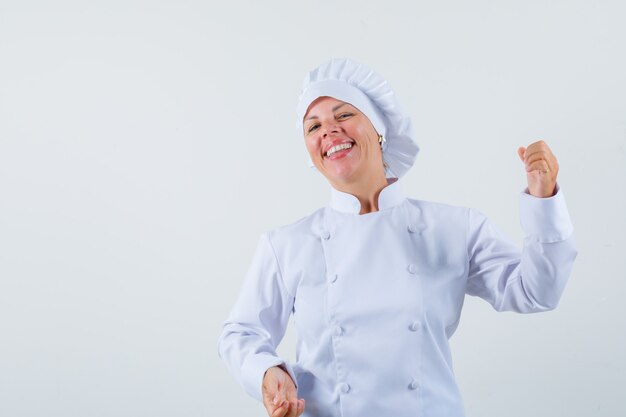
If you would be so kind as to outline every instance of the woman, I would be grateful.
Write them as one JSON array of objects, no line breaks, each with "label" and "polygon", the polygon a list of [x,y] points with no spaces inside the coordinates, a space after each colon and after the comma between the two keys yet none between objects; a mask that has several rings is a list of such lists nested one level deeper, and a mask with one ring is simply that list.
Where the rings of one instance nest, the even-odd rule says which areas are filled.
[{"label": "woman", "polygon": [[[483,297],[498,311],[537,312],[556,308],[576,255],[571,225],[564,198],[556,182],[558,167],[556,159],[544,141],[517,150],[527,170],[528,187],[520,196],[521,223],[526,237],[521,251],[476,210],[405,198],[398,179],[411,167],[418,151],[409,118],[403,113],[387,83],[369,69],[350,60],[331,60],[308,74],[298,106],[298,130],[303,134],[311,163],[331,184],[330,204],[297,222],[263,234],[239,297],[218,341],[220,356],[249,394],[263,401],[269,416],[344,416],[348,417],[415,416],[455,417],[464,415],[460,393],[454,379],[448,342],[457,327],[465,294]],[[297,363],[289,364],[275,353],[292,313],[297,331]]]}]

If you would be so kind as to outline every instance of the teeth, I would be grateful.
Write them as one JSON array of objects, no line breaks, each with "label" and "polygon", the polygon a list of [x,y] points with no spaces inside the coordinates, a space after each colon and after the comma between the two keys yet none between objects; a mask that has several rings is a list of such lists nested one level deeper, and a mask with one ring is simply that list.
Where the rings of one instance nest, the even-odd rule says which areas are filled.
[{"label": "teeth", "polygon": [[341,150],[348,149],[352,147],[352,143],[345,143],[343,144],[337,145],[332,147],[326,152],[326,156],[328,157],[334,153]]}]

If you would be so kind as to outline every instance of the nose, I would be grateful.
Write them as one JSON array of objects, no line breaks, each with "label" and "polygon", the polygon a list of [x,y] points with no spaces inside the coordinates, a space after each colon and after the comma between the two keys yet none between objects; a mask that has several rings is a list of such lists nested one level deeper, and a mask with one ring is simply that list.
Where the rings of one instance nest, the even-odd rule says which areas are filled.
[{"label": "nose", "polygon": [[323,125],[322,129],[323,137],[325,138],[329,136],[327,135],[334,133],[338,133],[340,130],[339,126],[334,120],[333,122],[329,122]]}]

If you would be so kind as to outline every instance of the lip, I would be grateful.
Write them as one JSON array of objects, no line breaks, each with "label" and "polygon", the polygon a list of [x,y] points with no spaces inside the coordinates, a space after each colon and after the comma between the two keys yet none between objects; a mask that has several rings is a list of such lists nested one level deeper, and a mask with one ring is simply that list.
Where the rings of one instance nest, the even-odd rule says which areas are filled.
[{"label": "lip", "polygon": [[323,150],[322,154],[323,158],[327,158],[326,154],[328,150],[335,146],[342,144],[349,143],[353,145],[354,146],[355,145],[355,141],[348,139],[338,139],[331,142],[324,147]]}]

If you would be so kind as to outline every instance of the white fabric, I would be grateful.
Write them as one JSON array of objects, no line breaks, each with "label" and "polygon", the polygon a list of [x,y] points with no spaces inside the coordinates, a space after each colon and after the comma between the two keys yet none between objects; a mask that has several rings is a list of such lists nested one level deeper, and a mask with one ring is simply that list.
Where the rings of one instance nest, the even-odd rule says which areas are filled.
[{"label": "white fabric", "polygon": [[[539,199],[522,192],[520,199],[522,225],[526,236],[521,250],[507,239],[481,212],[471,209],[405,198],[398,180],[382,190],[379,197],[379,211],[359,216],[359,201],[353,196],[333,189],[330,204],[293,224],[281,227],[262,236],[239,297],[223,329],[219,342],[219,355],[249,394],[260,400],[262,378],[267,367],[284,363],[297,384],[298,396],[306,399],[306,417],[415,417],[459,417],[464,415],[461,396],[454,379],[448,341],[458,325],[465,294],[483,297],[498,311],[508,310],[524,313],[545,311],[556,308],[576,256],[572,228],[562,191],[550,198]],[[274,353],[292,313],[297,333],[297,362],[290,365]]]},{"label": "white fabric", "polygon": [[[386,140],[383,144],[383,159],[387,164],[386,177],[391,178],[400,178],[411,168],[419,151],[410,117],[402,109],[394,93],[385,79],[364,65],[360,64],[348,59],[332,59],[309,72],[303,82],[302,90],[298,101],[296,126],[300,137],[303,133],[303,121],[310,104],[319,97],[328,96],[352,104],[368,117],[379,134],[384,135]],[[315,167],[309,156],[309,167]]]}]

